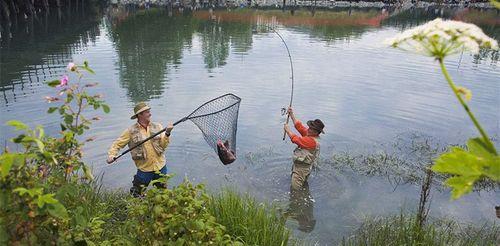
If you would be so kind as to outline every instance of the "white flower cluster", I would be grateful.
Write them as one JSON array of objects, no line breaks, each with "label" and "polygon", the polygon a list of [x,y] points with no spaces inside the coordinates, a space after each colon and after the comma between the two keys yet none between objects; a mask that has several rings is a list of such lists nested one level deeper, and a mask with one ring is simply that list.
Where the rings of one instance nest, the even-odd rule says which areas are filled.
[{"label": "white flower cluster", "polygon": [[480,48],[490,48],[495,50],[499,49],[497,41],[487,36],[480,28],[475,25],[458,21],[444,20],[438,18],[427,23],[405,31],[391,38],[384,41],[388,45],[405,50],[412,51],[429,56],[441,59],[449,55],[458,53],[463,50],[467,50],[473,53],[478,53]]}]

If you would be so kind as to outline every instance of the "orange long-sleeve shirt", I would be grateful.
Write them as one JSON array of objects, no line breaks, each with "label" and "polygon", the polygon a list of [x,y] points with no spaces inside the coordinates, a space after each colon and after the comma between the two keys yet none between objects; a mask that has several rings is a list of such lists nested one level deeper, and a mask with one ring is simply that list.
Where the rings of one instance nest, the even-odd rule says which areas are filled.
[{"label": "orange long-sleeve shirt", "polygon": [[300,136],[293,134],[290,137],[292,142],[296,144],[301,148],[306,149],[315,149],[317,144],[315,139],[314,138],[314,137],[307,136],[308,128],[304,126],[301,122],[297,120],[294,125],[297,130],[300,134],[302,136]]}]

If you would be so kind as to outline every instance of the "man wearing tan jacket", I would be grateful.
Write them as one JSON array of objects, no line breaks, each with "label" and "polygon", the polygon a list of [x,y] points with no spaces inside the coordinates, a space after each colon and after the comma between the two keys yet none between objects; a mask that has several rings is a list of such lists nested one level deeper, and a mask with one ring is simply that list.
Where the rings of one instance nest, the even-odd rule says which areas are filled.
[{"label": "man wearing tan jacket", "polygon": [[[174,125],[170,123],[167,127],[165,132],[144,143],[140,146],[130,151],[132,158],[137,168],[137,172],[132,182],[133,186],[131,187],[130,192],[133,196],[140,196],[151,181],[161,178],[161,174],[167,174],[167,168],[164,154],[169,142],[169,137]],[[129,149],[146,138],[162,130],[163,126],[159,123],[151,122],[151,115],[150,108],[145,102],[140,102],[134,108],[134,113],[130,119],[137,119],[137,122],[124,131],[119,138],[115,140],[109,149],[107,163],[112,164],[120,149],[128,145]],[[158,187],[166,187],[166,183],[154,183]]]}]

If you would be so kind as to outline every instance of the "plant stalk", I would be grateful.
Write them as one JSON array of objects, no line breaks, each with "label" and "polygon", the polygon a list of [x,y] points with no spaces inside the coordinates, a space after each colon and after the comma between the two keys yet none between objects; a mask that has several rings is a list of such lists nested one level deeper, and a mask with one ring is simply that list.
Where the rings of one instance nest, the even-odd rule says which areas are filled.
[{"label": "plant stalk", "polygon": [[495,155],[498,155],[495,147],[491,141],[487,134],[479,123],[474,115],[470,110],[468,106],[461,96],[459,95],[458,91],[449,74],[445,66],[442,58],[438,58],[441,68],[441,69],[449,85],[457,98],[462,105],[468,115],[480,133],[483,138],[486,145],[488,145],[487,147],[492,150]]}]

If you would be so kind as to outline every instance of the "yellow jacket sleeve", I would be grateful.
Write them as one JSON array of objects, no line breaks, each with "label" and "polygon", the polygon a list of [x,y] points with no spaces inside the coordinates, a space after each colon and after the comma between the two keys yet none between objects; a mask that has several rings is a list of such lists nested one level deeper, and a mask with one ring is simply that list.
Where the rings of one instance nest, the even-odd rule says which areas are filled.
[{"label": "yellow jacket sleeve", "polygon": [[[160,140],[160,144],[162,148],[166,149],[170,141],[169,138],[169,136],[166,136],[166,134],[164,131],[161,135],[160,133],[161,138]],[[163,125],[160,124],[160,128],[164,129],[163,128]]]},{"label": "yellow jacket sleeve", "polygon": [[130,139],[130,133],[128,129],[126,129],[121,135],[120,137],[115,140],[108,151],[108,157],[113,157],[117,156],[119,150],[126,146],[129,143]]},{"label": "yellow jacket sleeve", "polygon": [[167,148],[168,145],[170,141],[168,136],[165,135],[165,133],[161,134],[163,135],[161,139],[160,144],[162,148]]}]

